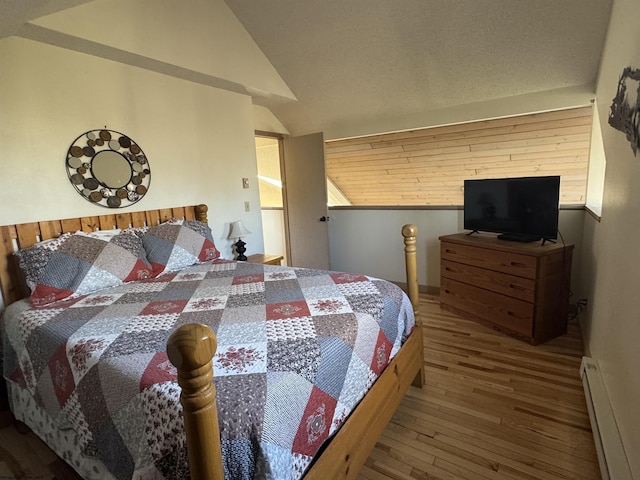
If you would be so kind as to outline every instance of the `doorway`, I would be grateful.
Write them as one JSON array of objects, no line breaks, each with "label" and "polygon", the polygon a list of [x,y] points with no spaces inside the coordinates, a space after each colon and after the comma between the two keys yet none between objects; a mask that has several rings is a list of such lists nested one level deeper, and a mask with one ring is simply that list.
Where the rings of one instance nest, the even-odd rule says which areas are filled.
[{"label": "doorway", "polygon": [[266,254],[283,255],[286,265],[327,270],[330,264],[329,259],[327,195],[327,187],[324,160],[324,141],[322,133],[309,134],[298,137],[286,137],[281,135],[255,131],[259,193],[261,198],[261,210],[263,222],[263,238]]},{"label": "doorway", "polygon": [[289,265],[287,254],[287,244],[285,228],[285,219],[283,193],[283,186],[281,174],[281,138],[270,136],[256,135],[255,140],[261,213],[263,228],[263,241],[266,254],[283,255],[282,265]]}]

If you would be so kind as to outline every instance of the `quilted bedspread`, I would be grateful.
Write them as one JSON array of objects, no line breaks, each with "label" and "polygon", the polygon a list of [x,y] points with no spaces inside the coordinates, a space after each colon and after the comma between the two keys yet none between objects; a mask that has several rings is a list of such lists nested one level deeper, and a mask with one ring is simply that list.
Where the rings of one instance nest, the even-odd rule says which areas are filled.
[{"label": "quilted bedspread", "polygon": [[[4,316],[4,374],[19,398],[28,398],[51,419],[60,430],[71,432],[81,454],[98,459],[116,479],[143,478],[188,478],[183,422],[175,371],[165,352],[167,339],[174,330],[185,323],[208,324],[218,335],[218,348],[213,361],[225,475],[227,479],[274,478],[300,478],[323,443],[341,425],[397,351],[413,326],[413,313],[407,297],[392,283],[360,275],[236,262],[218,261],[194,266],[153,279],[138,281],[34,309],[22,301],[9,307]],[[92,472],[79,472],[89,478]]]}]

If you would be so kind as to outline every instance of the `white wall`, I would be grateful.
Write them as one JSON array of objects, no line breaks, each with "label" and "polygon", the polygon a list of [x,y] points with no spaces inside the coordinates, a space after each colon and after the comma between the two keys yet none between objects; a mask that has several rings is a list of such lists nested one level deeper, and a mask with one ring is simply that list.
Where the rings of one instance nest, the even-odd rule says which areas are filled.
[{"label": "white wall", "polygon": [[123,63],[127,62],[150,69],[157,69],[173,75],[187,77],[194,81],[251,95],[295,100],[295,96],[223,0],[190,0],[186,1],[164,0],[95,0],[85,4],[36,19],[19,31],[19,35],[77,49],[107,58],[116,58]]},{"label": "white wall", "polygon": [[606,159],[602,137],[602,130],[600,124],[600,112],[596,102],[593,109],[591,141],[589,156],[587,187],[586,205],[595,215],[600,216],[602,211],[602,205],[604,186],[604,180],[606,168]]},{"label": "white wall", "polygon": [[[398,282],[405,282],[404,257],[404,245],[401,233],[402,226],[408,223],[414,223],[418,228],[417,244],[418,274],[418,282],[420,286],[440,287],[440,253],[439,236],[463,232],[463,211],[428,209],[416,210],[404,209],[400,210],[331,209],[329,227],[330,255],[330,269],[335,270],[361,273]],[[572,289],[574,299],[584,298],[585,292],[581,289],[579,280],[581,276],[579,259],[582,255],[582,247],[583,225],[585,214],[584,210],[560,210],[559,229],[566,243],[575,245],[572,268]]]},{"label": "white wall", "polygon": [[439,286],[439,236],[461,231],[462,213],[457,210],[367,210],[331,209],[329,226],[330,266],[332,270],[360,273],[398,282],[406,282],[404,266],[404,245],[401,230],[405,224],[412,223],[418,227],[417,245],[418,281],[419,285]]},{"label": "white wall", "polygon": [[282,209],[263,209],[261,212],[262,216],[264,247],[264,253],[272,255],[282,255],[284,258],[281,265],[288,265],[288,260],[286,254],[286,246],[284,232],[284,218]]},{"label": "white wall", "polygon": [[0,150],[0,225],[47,219],[106,214],[114,211],[91,204],[79,195],[68,180],[64,163],[69,146],[77,136],[88,130],[105,127],[130,135],[143,149],[150,162],[151,182],[148,194],[128,210],[133,211],[201,203],[209,204],[209,218],[217,244],[224,256],[231,258],[231,242],[226,239],[230,222],[241,218],[254,234],[247,253],[262,252],[261,216],[258,208],[244,213],[244,201],[259,205],[257,182],[253,182],[249,190],[242,189],[241,177],[255,178],[257,171],[253,131],[253,109],[250,97],[213,88],[72,51],[15,37],[0,40]]},{"label": "white wall", "polygon": [[269,109],[263,106],[257,105],[253,105],[254,130],[272,133],[277,133],[285,135],[289,135],[288,131]]},{"label": "white wall", "polygon": [[606,170],[601,223],[588,216],[585,223],[583,264],[587,270],[584,279],[584,287],[589,293],[588,314],[583,325],[589,354],[598,362],[628,457],[634,478],[640,478],[640,379],[638,371],[640,363],[640,315],[637,301],[640,288],[640,249],[637,242],[640,237],[640,220],[637,215],[640,204],[640,154],[635,156],[624,134],[608,126],[608,115],[612,99],[616,93],[618,80],[624,67],[640,68],[640,21],[638,0],[615,0],[603,56],[597,90],[597,100],[606,160]]}]

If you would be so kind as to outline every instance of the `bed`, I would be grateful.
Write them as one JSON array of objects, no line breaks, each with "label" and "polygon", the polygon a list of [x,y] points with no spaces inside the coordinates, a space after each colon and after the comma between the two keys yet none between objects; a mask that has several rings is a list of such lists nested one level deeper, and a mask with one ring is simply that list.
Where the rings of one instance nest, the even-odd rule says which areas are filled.
[{"label": "bed", "polygon": [[[415,258],[415,226],[403,226],[409,298],[391,283],[361,275],[227,261],[217,258],[214,242],[206,243],[207,206],[188,207],[40,222],[0,227],[0,281],[7,310],[2,320],[3,366],[13,413],[86,478],[354,478],[410,384],[423,385],[422,334],[417,315],[418,295]],[[54,281],[37,283],[32,299],[26,301],[25,278],[12,253],[66,233],[98,231],[96,236],[114,228],[133,232],[143,243],[141,258],[129,259],[130,275],[97,290],[106,275],[83,272],[83,277],[66,290]],[[74,241],[96,244],[95,237],[74,233]],[[125,261],[125,255],[101,267],[105,270]],[[101,252],[91,251],[91,260],[99,263]],[[113,239],[100,238],[100,245],[112,245]],[[182,249],[165,246],[175,241]]]}]

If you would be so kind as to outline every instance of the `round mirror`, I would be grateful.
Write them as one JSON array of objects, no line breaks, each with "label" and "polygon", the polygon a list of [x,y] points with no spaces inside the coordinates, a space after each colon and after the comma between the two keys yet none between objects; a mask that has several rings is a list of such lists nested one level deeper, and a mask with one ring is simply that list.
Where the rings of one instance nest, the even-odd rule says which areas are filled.
[{"label": "round mirror", "polygon": [[130,205],[138,201],[147,193],[150,182],[150,170],[148,161],[140,146],[129,137],[116,131],[101,129],[86,132],[79,136],[69,148],[65,162],[67,173],[71,183],[81,196],[87,200],[98,205],[109,208],[118,208]]},{"label": "round mirror", "polygon": [[91,162],[91,170],[95,179],[100,183],[116,189],[124,187],[131,181],[132,171],[131,163],[121,154],[112,150],[106,150],[96,153]]}]

